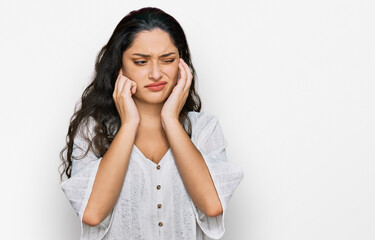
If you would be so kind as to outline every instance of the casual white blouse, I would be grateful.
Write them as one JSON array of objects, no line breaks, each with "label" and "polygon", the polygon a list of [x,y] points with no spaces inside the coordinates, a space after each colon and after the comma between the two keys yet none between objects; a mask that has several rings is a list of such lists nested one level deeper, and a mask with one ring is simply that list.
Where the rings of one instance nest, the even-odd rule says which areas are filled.
[{"label": "casual white blouse", "polygon": [[[119,198],[112,211],[99,225],[93,227],[81,222],[91,192],[96,174],[101,158],[97,158],[91,151],[83,159],[73,158],[71,177],[61,183],[61,187],[77,214],[81,223],[81,240],[149,239],[182,240],[220,239],[224,233],[224,218],[229,201],[233,193],[243,178],[243,172],[241,168],[227,161],[225,148],[227,144],[216,116],[203,112],[191,112],[187,113],[192,123],[192,135],[191,140],[201,153],[207,165],[223,208],[223,213],[215,217],[209,217],[197,208],[191,199],[184,185],[174,160],[173,153],[170,148],[158,164],[145,157],[143,153],[134,144],[131,154],[127,171]],[[92,138],[93,120],[86,127],[81,129],[74,140],[73,156],[80,156],[87,148],[87,143],[83,139],[84,128]]]}]

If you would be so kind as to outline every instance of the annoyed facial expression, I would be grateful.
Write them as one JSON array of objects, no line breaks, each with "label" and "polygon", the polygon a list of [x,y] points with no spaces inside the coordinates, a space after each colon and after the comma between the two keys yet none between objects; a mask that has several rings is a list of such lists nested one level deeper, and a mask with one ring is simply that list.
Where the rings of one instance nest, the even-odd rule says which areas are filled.
[{"label": "annoyed facial expression", "polygon": [[[164,102],[168,97],[176,84],[178,75],[179,55],[178,50],[173,43],[168,33],[159,29],[155,29],[151,31],[143,31],[137,34],[131,46],[123,53],[122,60],[123,64],[122,69],[124,75],[137,84],[137,91],[133,96],[135,100],[156,104]],[[144,86],[153,83],[162,82],[166,82],[165,87],[159,91],[152,91]]]}]

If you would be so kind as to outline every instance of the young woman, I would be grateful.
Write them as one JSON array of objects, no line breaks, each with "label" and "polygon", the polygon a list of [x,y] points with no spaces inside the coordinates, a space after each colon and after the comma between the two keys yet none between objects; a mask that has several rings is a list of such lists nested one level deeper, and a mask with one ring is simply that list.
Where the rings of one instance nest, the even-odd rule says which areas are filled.
[{"label": "young woman", "polygon": [[243,177],[242,169],[226,161],[225,149],[227,144],[216,116],[200,111],[201,105],[194,83],[196,77],[184,31],[174,18],[158,8],[144,8],[131,12],[120,21],[108,42],[102,49],[97,57],[93,82],[87,87],[82,96],[81,104],[72,117],[67,136],[67,145],[61,153],[64,169],[63,173],[69,178],[61,182],[61,187],[79,217],[81,224],[81,239],[211,239],[220,239],[224,233],[224,217],[229,200]]}]

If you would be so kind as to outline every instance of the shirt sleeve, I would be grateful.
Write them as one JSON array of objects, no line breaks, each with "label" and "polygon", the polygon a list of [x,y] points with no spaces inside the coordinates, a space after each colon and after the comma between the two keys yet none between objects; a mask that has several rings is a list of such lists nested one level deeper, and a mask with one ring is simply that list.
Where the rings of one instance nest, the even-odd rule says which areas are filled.
[{"label": "shirt sleeve", "polygon": [[225,231],[224,224],[224,218],[228,204],[235,190],[243,178],[243,170],[238,166],[227,161],[226,151],[225,150],[227,143],[217,117],[216,116],[204,113],[199,113],[195,129],[195,144],[197,148],[201,153],[206,163],[213,181],[221,203],[223,211],[222,214],[215,217],[209,217],[204,213],[192,202],[193,208],[196,218],[198,224],[206,236],[213,239],[219,239],[223,236]]},{"label": "shirt sleeve", "polygon": [[101,223],[96,226],[91,226],[82,222],[83,214],[86,208],[89,198],[91,194],[94,182],[99,165],[102,158],[97,158],[91,149],[84,157],[89,144],[85,139],[87,136],[90,141],[92,138],[92,130],[94,126],[94,120],[90,120],[87,125],[81,126],[74,140],[72,158],[72,166],[71,177],[60,184],[61,188],[65,194],[76,213],[79,219],[81,227],[81,240],[94,239],[98,240],[102,239],[107,232],[112,222],[113,210],[111,212]]}]

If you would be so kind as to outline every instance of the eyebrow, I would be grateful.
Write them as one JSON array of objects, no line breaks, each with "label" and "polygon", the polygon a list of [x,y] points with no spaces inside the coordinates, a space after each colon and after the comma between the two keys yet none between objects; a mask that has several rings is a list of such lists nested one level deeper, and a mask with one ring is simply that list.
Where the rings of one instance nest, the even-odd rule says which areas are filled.
[{"label": "eyebrow", "polygon": [[[135,53],[131,55],[134,55],[139,56],[147,58],[147,57],[151,57],[151,55],[144,54],[138,53]],[[170,53],[163,54],[160,56],[158,57],[167,57],[173,54],[177,54],[174,52],[168,52]]]}]

